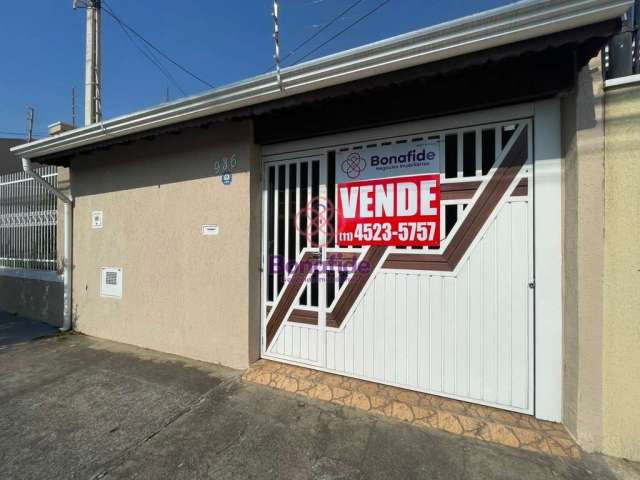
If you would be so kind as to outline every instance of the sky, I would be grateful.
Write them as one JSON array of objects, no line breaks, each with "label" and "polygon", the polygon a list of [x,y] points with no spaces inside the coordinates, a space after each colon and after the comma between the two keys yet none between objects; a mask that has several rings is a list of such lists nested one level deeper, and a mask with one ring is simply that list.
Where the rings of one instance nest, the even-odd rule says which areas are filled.
[{"label": "sky", "polygon": [[[83,123],[85,10],[72,10],[72,0],[4,1],[0,21],[0,44],[4,46],[0,70],[0,137],[25,137],[28,106],[35,109],[35,137],[46,136],[47,125],[59,121],[72,122],[71,89],[76,89],[77,123]],[[168,56],[211,85],[219,86],[273,70],[272,0],[107,0],[102,3],[119,18]],[[163,59],[163,65],[178,85],[169,79],[139,51],[146,47],[138,40],[134,43],[110,15],[102,12],[102,117],[106,119],[163,103],[168,95],[171,100],[205,91],[210,88]],[[509,0],[390,0],[377,11],[309,56],[306,60],[312,59],[513,2]],[[280,0],[281,57],[285,56],[339,14],[353,4],[356,0]],[[283,65],[289,65],[379,5],[384,0],[361,0],[358,4],[313,40],[287,58]]]}]

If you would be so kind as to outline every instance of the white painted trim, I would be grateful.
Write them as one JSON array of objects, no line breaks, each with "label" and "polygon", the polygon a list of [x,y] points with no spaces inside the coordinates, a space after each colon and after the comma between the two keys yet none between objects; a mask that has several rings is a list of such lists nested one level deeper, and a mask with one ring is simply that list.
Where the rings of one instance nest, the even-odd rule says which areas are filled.
[{"label": "white painted trim", "polygon": [[535,102],[534,141],[534,179],[533,183],[534,213],[535,331],[535,414],[537,418],[558,422],[562,421],[562,342],[563,336],[562,321],[562,271],[563,267],[562,244],[561,189],[562,156],[561,145],[561,124],[560,103],[558,99]]},{"label": "white painted trim", "polygon": [[526,0],[412,32],[283,69],[281,73],[281,85],[274,71],[197,95],[73,130],[15,147],[11,150],[15,155],[31,159],[66,151],[120,137],[269,101],[377,75],[563,31],[621,16],[632,4],[632,0]]},{"label": "white painted trim", "polygon": [[[534,116],[534,120],[529,124],[527,144],[528,142],[528,160],[526,166],[529,170],[528,175],[529,180],[528,185],[528,189],[526,198],[528,203],[529,226],[528,245],[529,256],[528,257],[528,279],[529,285],[535,282],[535,221],[534,217],[535,213],[535,200],[534,193],[535,177],[534,136],[536,121]],[[536,318],[535,303],[535,289],[529,288],[527,293],[528,309],[528,317],[531,321],[528,322],[529,350],[528,354],[529,368],[529,391],[528,404],[531,409],[536,417],[536,380],[535,376],[536,342],[535,336]]]},{"label": "white painted trim", "polygon": [[637,75],[632,75],[611,79],[605,81],[604,84],[605,89],[610,89],[616,87],[628,86],[640,84],[640,74],[635,74]]},{"label": "white painted trim", "polygon": [[260,268],[261,270],[260,279],[261,303],[260,308],[260,351],[261,355],[265,351],[266,333],[267,301],[268,295],[267,290],[268,280],[268,269],[266,252],[268,248],[268,227],[267,223],[268,219],[268,179],[263,165],[261,163],[260,168],[261,205],[260,206],[261,210],[260,233],[261,237]]},{"label": "white painted trim", "polygon": [[17,269],[0,267],[0,277],[9,277],[27,279],[51,282],[56,282],[60,283],[63,281],[62,276],[55,271],[45,271],[22,269]]}]

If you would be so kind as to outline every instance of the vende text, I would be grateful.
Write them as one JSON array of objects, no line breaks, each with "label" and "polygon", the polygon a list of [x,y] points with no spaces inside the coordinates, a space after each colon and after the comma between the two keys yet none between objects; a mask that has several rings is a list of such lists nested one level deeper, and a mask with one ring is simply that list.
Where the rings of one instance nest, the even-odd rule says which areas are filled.
[{"label": "vende text", "polygon": [[377,245],[404,246],[428,246],[439,245],[440,237],[440,186],[438,173],[422,175],[352,182],[338,184],[338,232],[337,241],[339,246]]}]

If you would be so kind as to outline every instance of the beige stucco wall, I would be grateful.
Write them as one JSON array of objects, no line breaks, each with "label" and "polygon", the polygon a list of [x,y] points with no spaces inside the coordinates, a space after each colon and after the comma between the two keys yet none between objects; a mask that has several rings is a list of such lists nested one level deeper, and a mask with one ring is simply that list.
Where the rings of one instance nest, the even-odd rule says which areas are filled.
[{"label": "beige stucco wall", "polygon": [[[246,367],[258,355],[259,309],[252,302],[259,301],[259,223],[259,198],[258,151],[253,142],[251,122],[236,122],[206,129],[187,130],[178,135],[165,135],[73,159],[71,170],[71,183],[75,199],[74,220],[74,269],[73,310],[75,329],[88,334],[238,368]],[[119,267],[123,269],[123,299],[100,297],[100,267]],[[232,184],[225,187],[214,171],[214,161],[233,155],[237,158]],[[103,210],[104,228],[91,229],[91,212]],[[202,236],[202,224],[218,224],[219,236]]]},{"label": "beige stucco wall", "polygon": [[563,203],[564,283],[563,422],[585,450],[601,452],[640,461],[640,416],[637,409],[640,404],[640,245],[640,139],[640,85],[604,90],[600,68],[600,58],[596,58],[579,75],[577,88],[563,98]]},{"label": "beige stucco wall", "polygon": [[563,99],[562,115],[563,127],[563,242],[564,246],[563,321],[564,344],[563,359],[563,422],[584,448],[590,451],[602,449],[602,358],[603,306],[604,224],[604,147],[603,88],[600,58],[595,58],[580,72],[576,89]]},{"label": "beige stucco wall", "polygon": [[605,317],[603,366],[604,378],[603,398],[604,402],[604,453],[640,461],[640,221],[640,85],[607,89],[605,103],[606,107],[605,210],[604,313]]}]

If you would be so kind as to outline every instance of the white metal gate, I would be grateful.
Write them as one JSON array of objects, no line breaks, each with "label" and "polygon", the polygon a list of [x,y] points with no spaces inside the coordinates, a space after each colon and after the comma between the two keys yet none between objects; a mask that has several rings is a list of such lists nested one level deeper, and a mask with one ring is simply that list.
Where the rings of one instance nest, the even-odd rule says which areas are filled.
[{"label": "white metal gate", "polygon": [[[57,198],[23,172],[0,175],[0,268],[55,271],[57,266]],[[45,166],[35,171],[55,187],[57,183],[57,166]]]},{"label": "white metal gate", "polygon": [[[401,136],[369,138],[365,132],[352,134],[348,143],[325,142],[326,147],[299,150],[263,156],[263,272],[262,353],[264,357],[359,378],[526,413],[533,413],[533,190],[532,119],[525,119],[436,131],[425,130]],[[331,206],[335,197],[335,152],[429,139],[440,141],[442,206],[441,243],[439,248],[336,247],[331,235],[336,225]],[[374,270],[368,275],[360,275],[349,270],[350,261],[369,260]]]}]

